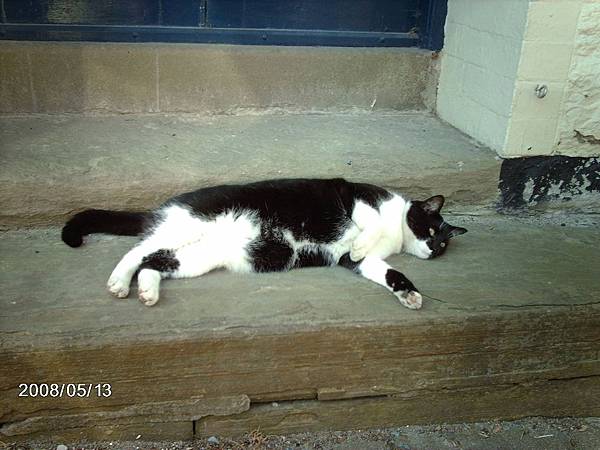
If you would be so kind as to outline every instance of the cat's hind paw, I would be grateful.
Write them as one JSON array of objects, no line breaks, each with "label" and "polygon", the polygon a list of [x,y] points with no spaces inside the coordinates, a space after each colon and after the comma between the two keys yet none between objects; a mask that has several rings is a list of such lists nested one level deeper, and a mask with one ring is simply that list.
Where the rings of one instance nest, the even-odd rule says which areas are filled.
[{"label": "cat's hind paw", "polygon": [[127,283],[121,278],[113,275],[112,274],[107,283],[107,288],[111,294],[118,298],[126,298],[129,294],[129,283]]},{"label": "cat's hind paw", "polygon": [[138,297],[141,303],[142,303],[146,306],[152,306],[156,304],[158,302],[159,298],[158,290],[151,289],[149,290],[139,290],[138,293]]},{"label": "cat's hind paw", "polygon": [[410,291],[408,292],[400,292],[396,293],[396,295],[402,305],[410,309],[420,309],[422,306],[422,298],[421,294],[415,291]]},{"label": "cat's hind paw", "polygon": [[148,269],[142,269],[138,275],[138,298],[145,306],[153,306],[158,302],[159,298],[160,281],[161,279],[160,273],[154,270]]}]

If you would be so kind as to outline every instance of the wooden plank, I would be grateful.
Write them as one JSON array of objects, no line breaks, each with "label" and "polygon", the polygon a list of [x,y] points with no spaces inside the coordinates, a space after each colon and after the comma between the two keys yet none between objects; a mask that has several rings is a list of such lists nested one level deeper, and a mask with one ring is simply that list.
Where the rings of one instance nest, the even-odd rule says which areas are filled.
[{"label": "wooden plank", "polygon": [[[408,327],[400,325],[336,327],[265,334],[230,331],[228,336],[203,337],[196,340],[149,341],[110,346],[79,348],[75,345],[56,350],[5,352],[1,354],[0,388],[3,392],[3,401],[0,407],[0,422],[13,429],[32,416],[54,420],[58,416],[117,411],[147,403],[186,401],[191,397],[204,398],[247,396],[253,402],[276,402],[298,399],[331,399],[394,395],[412,399],[424,407],[430,402],[432,393],[497,390],[501,386],[537,383],[541,392],[557,380],[588,377],[593,388],[600,373],[600,307],[589,305],[580,307],[551,307],[541,311],[531,310],[470,314],[445,320],[432,320]],[[18,383],[43,382],[111,383],[111,397],[67,398],[19,398]],[[576,395],[560,397],[568,414],[589,413],[590,409]],[[520,413],[518,405],[498,401],[489,407],[489,413],[502,418]],[[542,396],[539,411],[543,410],[544,400]]]},{"label": "wooden plank", "polygon": [[[134,438],[144,430],[147,440],[151,436],[165,439],[177,433],[179,439],[192,438],[192,425],[194,421],[206,416],[233,415],[249,410],[250,402],[246,395],[218,398],[197,398],[186,400],[166,402],[146,403],[108,410],[72,414],[34,415],[24,420],[6,424],[0,427],[0,435],[11,439],[38,436],[60,436],[71,437],[81,435],[87,439],[112,436],[119,439],[132,438],[131,433],[135,433]],[[89,436],[86,435],[85,429],[91,430]]]},{"label": "wooden plank", "polygon": [[539,383],[511,384],[453,390],[423,391],[416,395],[329,401],[297,401],[274,404],[262,404],[254,406],[248,411],[234,416],[218,417],[208,417],[195,423],[196,436],[224,435],[234,437],[259,429],[264,434],[287,434],[310,431],[343,430],[388,427],[413,424],[448,423],[502,419],[514,419],[527,416],[596,416],[600,414],[600,377],[548,381]]}]

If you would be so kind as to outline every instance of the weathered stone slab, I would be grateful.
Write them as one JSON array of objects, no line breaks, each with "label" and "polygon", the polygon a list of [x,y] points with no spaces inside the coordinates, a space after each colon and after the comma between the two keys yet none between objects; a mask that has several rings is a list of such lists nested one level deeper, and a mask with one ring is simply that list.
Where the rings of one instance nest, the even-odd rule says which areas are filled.
[{"label": "weathered stone slab", "polygon": [[[596,273],[600,256],[595,248],[599,229],[519,223],[512,220],[454,217],[451,222],[468,227],[470,232],[455,241],[444,257],[427,262],[406,256],[390,258],[425,293],[425,308],[416,312],[401,307],[387,291],[342,269],[313,269],[248,277],[219,271],[197,279],[165,281],[161,301],[153,309],[142,306],[136,299],[116,300],[104,292],[104,282],[119,257],[136,239],[97,237],[81,249],[70,249],[58,240],[58,230],[10,232],[0,235],[0,287],[4,295],[0,298],[0,422],[3,432],[22,437],[44,433],[61,433],[55,427],[70,421],[70,430],[81,430],[94,421],[109,430],[105,416],[129,430],[150,421],[170,422],[213,421],[207,417],[222,414],[247,425],[231,425],[233,431],[252,425],[253,409],[263,403],[308,400],[324,404],[384,397],[415,401],[403,417],[392,406],[381,410],[397,423],[426,420],[415,411],[439,404],[439,416],[431,412],[432,420],[443,420],[462,409],[476,418],[509,417],[530,414],[594,414],[586,397],[595,398],[600,378],[600,283]],[[111,383],[111,396],[67,397],[19,397],[19,383]],[[382,417],[356,409],[356,426],[367,426]],[[195,399],[215,399],[213,406],[193,403]],[[489,402],[476,402],[487,392],[494,393]],[[233,406],[226,398],[240,399]],[[174,405],[170,412],[159,405]]]},{"label": "weathered stone slab", "polygon": [[15,48],[0,46],[0,113],[23,113],[35,110],[36,106],[34,95],[31,88],[32,81],[30,77],[30,61],[27,54]]},{"label": "weathered stone slab", "polygon": [[32,88],[35,92],[37,109],[30,112],[41,113],[103,112],[124,113],[141,113],[156,112],[158,107],[157,87],[158,77],[155,50],[144,45],[133,47],[92,43],[63,43],[59,44],[39,43],[12,44],[13,47],[21,47],[21,51],[29,56],[31,63]]},{"label": "weathered stone slab", "polygon": [[109,117],[43,116],[0,119],[1,146],[0,159],[0,225],[5,227],[32,226],[63,222],[71,212],[91,207],[114,209],[151,209],[175,194],[219,183],[236,183],[283,177],[345,177],[352,180],[378,183],[415,197],[444,193],[450,205],[490,205],[496,197],[500,165],[490,150],[480,147],[460,133],[426,113],[358,113],[354,114],[316,114],[221,116],[129,116]]},{"label": "weathered stone slab", "polygon": [[431,52],[414,49],[383,49],[287,47],[210,45],[164,45],[157,48],[160,78],[160,111],[165,112],[194,112],[201,111],[222,112],[243,108],[279,107],[308,110],[349,109],[353,108],[411,110],[423,108],[423,92],[428,84],[427,75],[432,59]]},{"label": "weathered stone slab", "polygon": [[424,108],[424,99],[437,84],[436,75],[428,70],[433,60],[431,51],[412,48],[360,48],[184,44],[59,42],[19,42],[3,41],[0,50],[0,75],[1,85],[0,113],[83,113],[95,112],[128,113],[181,112],[206,114],[227,113],[256,108],[279,108],[298,111],[373,109],[411,110]]}]

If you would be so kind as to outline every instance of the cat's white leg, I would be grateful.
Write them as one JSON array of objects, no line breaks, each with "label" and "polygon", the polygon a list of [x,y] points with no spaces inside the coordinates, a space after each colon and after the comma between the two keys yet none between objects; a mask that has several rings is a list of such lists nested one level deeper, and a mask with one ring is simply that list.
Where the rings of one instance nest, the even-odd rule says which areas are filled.
[{"label": "cat's white leg", "polygon": [[132,278],[141,263],[144,256],[152,251],[144,245],[139,245],[127,253],[120,261],[112,272],[108,280],[107,285],[108,290],[115,296],[119,298],[124,298],[128,296]]},{"label": "cat's white leg", "polygon": [[153,233],[125,255],[114,269],[107,283],[109,291],[114,295],[120,298],[127,297],[132,277],[138,269],[145,257],[163,249],[176,249],[202,239],[210,222],[194,216],[185,208],[177,205],[171,205],[160,212],[162,219],[156,224]]},{"label": "cat's white leg", "polygon": [[393,268],[383,260],[379,258],[371,256],[367,256],[361,262],[354,262],[347,254],[340,259],[339,264],[356,272],[368,279],[380,285],[385,287],[397,297],[401,304],[410,309],[419,309],[422,305],[422,297],[410,280],[400,272]]},{"label": "cat's white leg", "polygon": [[190,244],[177,250],[160,249],[143,257],[139,265],[140,269],[138,276],[138,296],[140,301],[147,306],[153,306],[158,302],[160,295],[160,283],[162,278],[186,278],[199,276],[221,266],[218,253],[207,251],[210,247],[199,242],[194,244]]},{"label": "cat's white leg", "polygon": [[141,302],[147,306],[153,306],[158,302],[161,277],[161,273],[156,270],[144,268],[139,273],[137,278],[138,282],[138,295]]},{"label": "cat's white leg", "polygon": [[361,231],[352,243],[350,253],[350,258],[354,261],[359,261],[365,257],[368,253],[376,244],[380,238],[383,232],[383,226],[381,217],[378,211],[365,203],[358,200],[354,207],[352,215],[352,220]]}]

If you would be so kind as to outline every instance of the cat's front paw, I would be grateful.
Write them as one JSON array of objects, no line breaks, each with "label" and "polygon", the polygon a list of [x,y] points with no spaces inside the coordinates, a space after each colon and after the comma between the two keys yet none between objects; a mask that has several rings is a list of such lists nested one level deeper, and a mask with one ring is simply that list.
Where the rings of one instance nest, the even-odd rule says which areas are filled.
[{"label": "cat's front paw", "polygon": [[366,257],[368,253],[373,247],[377,241],[376,236],[368,235],[359,235],[352,243],[350,253],[350,257],[354,262],[359,261]]},{"label": "cat's front paw", "polygon": [[126,298],[129,294],[129,283],[127,283],[121,278],[112,274],[107,283],[107,288],[111,294],[118,298]]},{"label": "cat's front paw", "polygon": [[402,305],[410,309],[420,309],[422,306],[422,298],[421,294],[415,291],[401,292],[400,291],[395,294],[399,300]]}]

